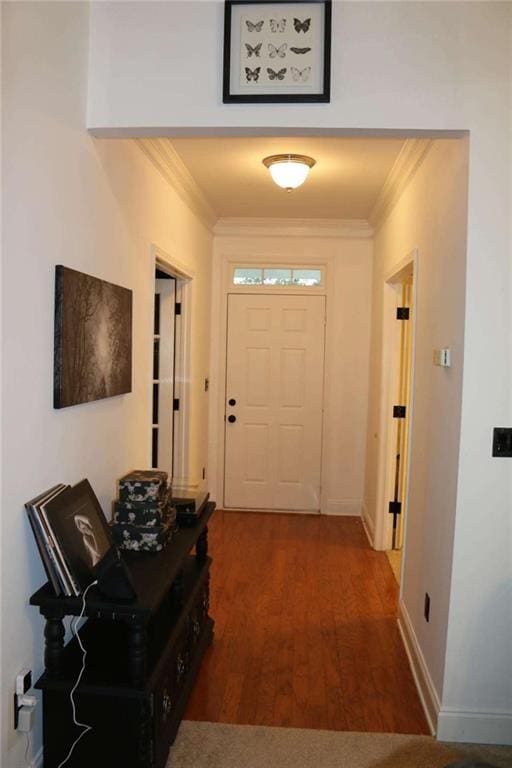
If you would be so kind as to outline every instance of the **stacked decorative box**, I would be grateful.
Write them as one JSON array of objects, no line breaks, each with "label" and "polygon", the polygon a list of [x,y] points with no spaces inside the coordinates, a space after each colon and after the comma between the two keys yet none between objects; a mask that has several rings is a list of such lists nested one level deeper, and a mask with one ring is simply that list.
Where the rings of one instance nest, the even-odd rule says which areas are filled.
[{"label": "stacked decorative box", "polygon": [[118,484],[119,498],[114,504],[114,515],[112,525],[113,537],[118,547],[125,550],[155,552],[162,550],[172,538],[176,528],[176,512],[172,504],[172,495],[166,472],[157,470],[134,470],[120,479]]}]

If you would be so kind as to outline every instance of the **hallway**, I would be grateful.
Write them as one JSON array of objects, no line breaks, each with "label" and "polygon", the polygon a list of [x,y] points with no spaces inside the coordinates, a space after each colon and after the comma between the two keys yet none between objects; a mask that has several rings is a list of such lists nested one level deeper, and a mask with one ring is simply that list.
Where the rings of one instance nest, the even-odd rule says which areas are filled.
[{"label": "hallway", "polygon": [[412,733],[429,733],[397,626],[398,588],[385,553],[371,550],[359,518],[349,517],[227,512],[218,510],[210,527],[210,553],[213,558],[211,589],[211,614],[215,620],[215,640],[203,663],[185,718],[239,724],[256,724],[337,730]]}]

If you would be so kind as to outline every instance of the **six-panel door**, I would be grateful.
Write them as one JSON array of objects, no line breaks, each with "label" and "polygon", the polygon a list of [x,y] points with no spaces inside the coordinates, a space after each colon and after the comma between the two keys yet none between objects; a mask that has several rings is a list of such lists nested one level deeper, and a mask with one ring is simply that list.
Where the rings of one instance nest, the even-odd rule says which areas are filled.
[{"label": "six-panel door", "polygon": [[320,503],[321,448],[322,428],[325,316],[325,297],[317,296],[236,294],[229,296],[228,311],[226,402],[225,506],[229,508],[274,509],[319,511]]}]

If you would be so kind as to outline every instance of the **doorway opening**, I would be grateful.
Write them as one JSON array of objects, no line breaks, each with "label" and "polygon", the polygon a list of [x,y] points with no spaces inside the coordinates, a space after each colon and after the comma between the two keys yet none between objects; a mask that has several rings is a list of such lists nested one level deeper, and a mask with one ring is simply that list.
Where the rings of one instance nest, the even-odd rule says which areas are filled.
[{"label": "doorway opening", "polygon": [[[416,503],[407,521],[412,383],[417,279],[417,260],[414,252],[401,262],[396,259],[418,244],[428,271],[441,257],[425,234],[424,200],[429,202],[428,214],[441,234],[445,231],[444,196],[452,197],[452,186],[432,202],[426,169],[444,168],[443,160],[462,164],[464,147],[454,152],[445,141],[408,140],[401,146],[378,144],[382,175],[362,209],[341,208],[343,219],[332,218],[337,211],[313,208],[315,189],[313,183],[295,197],[282,197],[258,175],[259,157],[272,149],[252,147],[255,137],[239,139],[240,156],[256,156],[251,184],[240,189],[240,168],[234,155],[238,139],[198,138],[175,140],[192,176],[197,175],[200,190],[219,212],[213,231],[212,267],[206,278],[212,284],[210,452],[207,480],[214,499],[229,510],[219,510],[212,532],[212,553],[226,565],[226,578],[215,599],[220,625],[225,629],[224,650],[218,645],[200,691],[226,689],[226,700],[196,714],[213,719],[260,717],[237,713],[254,706],[252,673],[274,639],[286,638],[270,655],[281,661],[284,646],[294,647],[301,607],[296,603],[297,616],[286,612],[302,594],[300,578],[307,574],[308,622],[300,636],[309,634],[309,647],[320,648],[325,638],[311,637],[318,625],[310,607],[315,601],[343,615],[343,626],[323,630],[332,640],[333,674],[346,675],[347,648],[353,662],[353,679],[364,681],[357,698],[364,707],[375,701],[366,672],[380,665],[378,654],[383,647],[382,618],[386,619],[387,647],[403,649],[395,619],[402,609],[399,592],[384,552],[368,553],[363,535],[361,509],[371,523],[369,538],[374,549],[402,554],[409,531],[406,576],[412,581],[422,567],[424,552],[415,543]],[[262,515],[249,510],[281,510],[283,505],[232,500],[228,488],[240,461],[250,463],[242,448],[228,458],[230,436],[240,419],[240,399],[232,388],[226,358],[234,351],[229,332],[232,299],[263,294],[265,279],[294,281],[294,267],[326,266],[326,283],[311,290],[325,296],[328,318],[325,333],[325,408],[320,515]],[[422,270],[418,360],[425,360],[432,341],[431,327],[423,330],[443,308],[439,295],[427,292],[429,275]],[[246,611],[248,591],[261,580],[262,573],[270,588],[263,599],[258,591],[258,608],[268,598],[268,606],[253,619]],[[394,674],[403,674],[404,687],[414,692],[406,662],[384,670],[383,678],[375,682],[377,691],[388,691]],[[356,177],[344,196],[339,174],[332,170],[338,186],[331,196],[324,190],[322,201],[356,201]],[[279,691],[271,687],[277,676],[269,663],[261,680],[262,696],[281,702]],[[426,400],[437,395],[425,378],[416,397],[416,420],[423,415]],[[304,674],[292,664],[280,683],[291,690]],[[329,711],[320,691],[315,724],[329,725]],[[290,706],[287,701],[272,708],[269,724],[287,724],[278,707]],[[359,713],[362,729],[388,727]],[[332,609],[327,603],[335,585],[343,600]],[[253,437],[262,436],[265,430],[253,419],[250,425]],[[339,700],[347,700],[346,678],[340,677]],[[382,595],[387,589],[393,598],[382,616]],[[238,375],[247,377],[250,367],[238,358]],[[213,677],[220,668],[231,672],[228,682]],[[255,459],[253,484],[264,484]],[[257,575],[247,576],[247,561],[258,564]],[[354,565],[354,573],[337,570],[338,563]],[[398,308],[409,309],[409,321],[396,316]],[[364,654],[345,629],[360,636]],[[329,548],[333,559],[330,572],[323,556]],[[454,274],[463,275],[461,258],[454,262]],[[336,168],[328,155],[318,168]],[[238,640],[245,628],[254,646]],[[421,468],[432,457],[414,455]],[[261,345],[253,344],[254,357],[263,356]],[[248,658],[247,671],[232,662]],[[318,141],[311,155],[327,151]],[[356,139],[350,139],[350,153],[357,152]],[[315,210],[329,218],[307,218]],[[416,467],[415,462],[411,495],[414,502]],[[413,213],[420,221],[405,228]],[[262,385],[271,380],[259,370]],[[317,585],[311,576],[318,563]],[[256,446],[254,454],[271,455]],[[255,198],[244,199],[246,187]],[[414,429],[415,448],[420,444]],[[284,292],[275,285],[273,294]],[[351,714],[346,723],[354,727]]]},{"label": "doorway opening", "polygon": [[179,401],[175,397],[175,350],[177,318],[176,309],[176,278],[156,268],[155,275],[154,319],[153,374],[152,431],[152,456],[151,467],[166,470],[171,478],[174,474],[173,468],[174,456],[174,420],[175,408]]},{"label": "doorway opening", "polygon": [[152,319],[153,327],[153,346],[151,392],[151,417],[150,466],[167,472],[175,487],[185,486],[188,472],[189,416],[190,358],[190,306],[193,275],[176,259],[153,245],[151,251],[151,263],[155,288]]},{"label": "doorway opening", "polygon": [[407,516],[409,471],[411,446],[410,429],[412,410],[412,388],[414,369],[415,296],[417,280],[417,252],[406,258],[405,263],[384,282],[384,336],[382,401],[384,426],[387,438],[383,443],[385,447],[384,466],[384,496],[381,501],[382,521],[382,547],[386,552],[397,583],[401,583],[402,564]]}]

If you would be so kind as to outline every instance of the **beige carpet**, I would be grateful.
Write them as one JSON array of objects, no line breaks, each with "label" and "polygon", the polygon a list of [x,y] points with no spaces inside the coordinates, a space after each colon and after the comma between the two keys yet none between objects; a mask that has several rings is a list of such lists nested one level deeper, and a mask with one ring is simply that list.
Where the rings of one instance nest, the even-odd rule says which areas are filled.
[{"label": "beige carpet", "polygon": [[488,747],[468,748],[457,745],[443,745],[429,737],[391,734],[341,732],[183,721],[169,759],[168,768],[444,768],[447,764],[463,759],[468,753],[476,759],[485,759],[499,768],[512,768],[512,748]]}]

